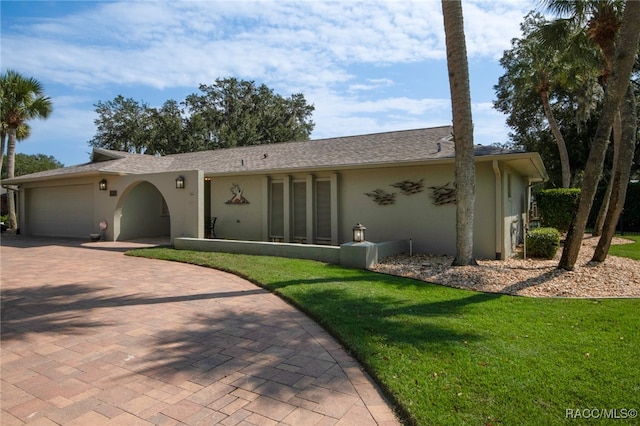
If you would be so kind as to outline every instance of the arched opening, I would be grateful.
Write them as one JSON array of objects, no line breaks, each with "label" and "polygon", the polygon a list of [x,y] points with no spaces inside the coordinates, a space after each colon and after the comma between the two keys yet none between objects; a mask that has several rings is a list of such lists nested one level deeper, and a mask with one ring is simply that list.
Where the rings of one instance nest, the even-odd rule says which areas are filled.
[{"label": "arched opening", "polygon": [[116,234],[115,239],[120,241],[144,238],[154,238],[165,237],[170,238],[171,228],[170,213],[164,198],[158,189],[151,183],[145,181],[135,183],[124,192],[119,202],[115,214],[114,221]]}]

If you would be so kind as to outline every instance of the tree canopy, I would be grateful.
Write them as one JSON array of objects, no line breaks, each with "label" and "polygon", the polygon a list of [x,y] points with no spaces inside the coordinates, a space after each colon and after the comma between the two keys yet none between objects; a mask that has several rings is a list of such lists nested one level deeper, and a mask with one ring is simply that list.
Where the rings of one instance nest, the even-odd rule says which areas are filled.
[{"label": "tree canopy", "polygon": [[548,167],[553,185],[567,187],[576,180],[584,166],[584,150],[589,122],[602,96],[602,90],[598,83],[601,62],[591,46],[583,41],[570,46],[547,45],[539,34],[550,24],[539,13],[529,13],[521,25],[523,36],[512,40],[512,49],[505,51],[500,61],[505,71],[494,88],[497,96],[494,107],[507,115],[507,123],[514,131],[511,135],[513,145],[540,152]]},{"label": "tree canopy", "polygon": [[113,100],[95,104],[97,117],[94,121],[97,127],[97,133],[89,143],[91,146],[130,152],[152,154],[171,154],[239,146],[254,145],[308,139],[314,127],[311,116],[315,106],[308,105],[302,93],[293,94],[286,98],[276,93],[265,85],[234,78],[218,79],[211,85],[200,84],[199,93],[193,93],[180,103],[174,100],[167,100],[160,108],[153,108],[144,103],[120,95]]},{"label": "tree canopy", "polygon": [[[15,153],[15,177],[19,176],[63,167],[63,164],[52,156],[43,154],[31,154]],[[3,165],[1,175],[2,179],[8,178],[7,173],[6,165]]]}]

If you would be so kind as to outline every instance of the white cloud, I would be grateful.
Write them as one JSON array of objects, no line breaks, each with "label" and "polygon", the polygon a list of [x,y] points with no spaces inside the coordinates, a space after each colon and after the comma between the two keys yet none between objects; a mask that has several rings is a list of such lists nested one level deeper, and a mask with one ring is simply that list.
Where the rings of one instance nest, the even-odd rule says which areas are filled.
[{"label": "white cloud", "polygon": [[[400,1],[361,2],[140,2],[98,3],[95,8],[64,17],[21,25],[21,34],[3,33],[4,63],[19,62],[30,72],[44,73],[58,83],[76,81],[79,85],[120,83],[145,85],[160,88],[194,84],[194,79],[186,76],[218,76],[231,74],[255,78],[299,82],[304,85],[326,85],[349,77],[342,69],[350,63],[381,64],[444,58],[444,37],[440,1],[420,2]],[[464,2],[469,56],[498,57],[509,44],[509,33],[517,34],[524,3],[484,2]],[[311,73],[315,79],[305,78]]]},{"label": "white cloud", "polygon": [[[216,78],[232,76],[264,83],[281,93],[303,93],[308,101],[316,105],[314,137],[321,137],[451,124],[450,102],[443,93],[425,93],[426,80],[421,88],[410,86],[420,79],[395,72],[397,64],[426,64],[425,79],[436,81],[435,74],[446,76],[444,34],[440,0],[408,1],[241,1],[147,1],[99,2],[70,14],[51,18],[23,19],[2,27],[2,65],[36,77],[47,86],[56,86],[70,98],[57,98],[53,118],[35,125],[49,137],[78,140],[84,147],[94,133],[92,104],[103,99],[104,93],[128,95],[129,90],[151,89],[158,92],[174,89],[196,91],[200,83],[212,83]],[[463,2],[468,53],[471,61],[496,60],[519,33],[519,23],[531,7],[529,0],[490,1],[470,0]],[[504,117],[485,105],[474,104],[474,121],[479,139],[504,139]],[[91,101],[74,105],[72,95],[79,91]]]}]

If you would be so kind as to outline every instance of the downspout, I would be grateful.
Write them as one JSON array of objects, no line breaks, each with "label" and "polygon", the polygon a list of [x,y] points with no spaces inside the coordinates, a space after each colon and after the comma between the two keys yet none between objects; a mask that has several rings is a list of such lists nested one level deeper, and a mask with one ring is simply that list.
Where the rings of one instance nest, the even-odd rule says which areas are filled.
[{"label": "downspout", "polygon": [[492,165],[495,176],[495,244],[496,260],[501,260],[502,258],[504,240],[503,237],[503,214],[502,191],[501,173],[499,167],[498,161],[493,159]]}]

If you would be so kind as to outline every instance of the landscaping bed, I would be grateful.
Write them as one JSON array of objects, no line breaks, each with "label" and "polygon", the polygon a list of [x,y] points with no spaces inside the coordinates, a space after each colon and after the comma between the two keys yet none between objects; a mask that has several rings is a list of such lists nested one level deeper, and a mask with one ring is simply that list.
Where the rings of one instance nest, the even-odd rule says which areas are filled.
[{"label": "landscaping bed", "polygon": [[[504,260],[478,260],[479,266],[459,267],[451,267],[453,256],[399,255],[383,259],[371,269],[374,271],[421,280],[458,288],[487,292],[538,297],[640,297],[640,261],[609,255],[603,264],[589,262],[599,237],[584,236],[575,271],[557,270],[561,249],[553,260],[516,258]],[[621,238],[614,238],[611,244],[628,244],[634,241]]]}]

